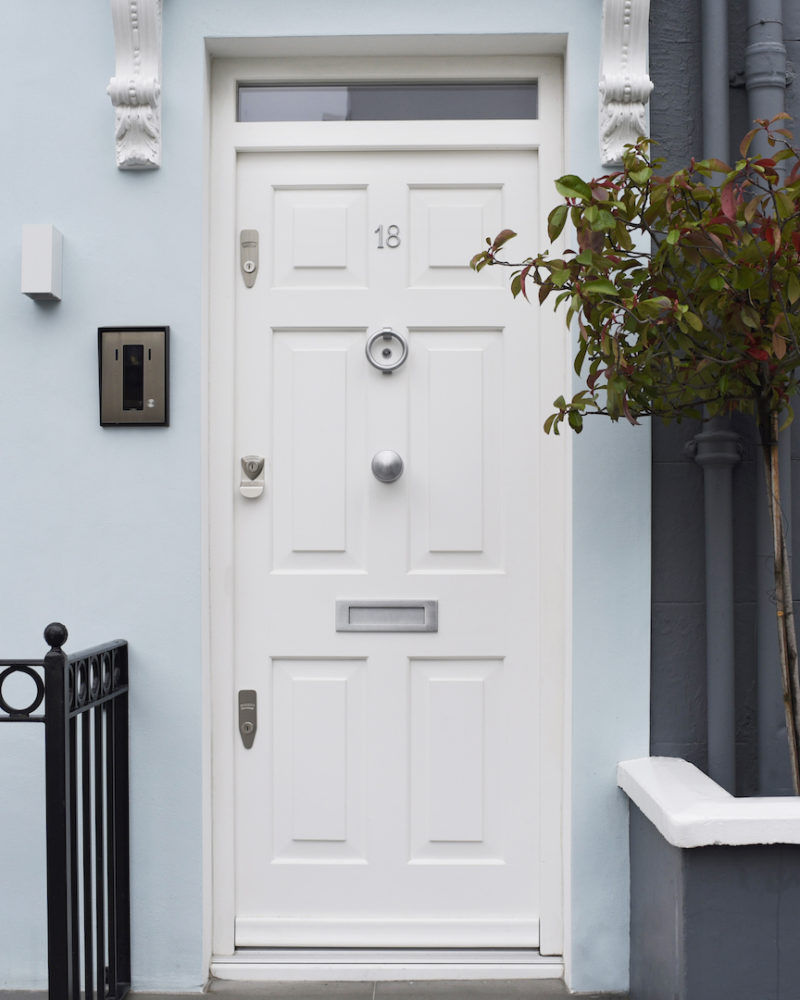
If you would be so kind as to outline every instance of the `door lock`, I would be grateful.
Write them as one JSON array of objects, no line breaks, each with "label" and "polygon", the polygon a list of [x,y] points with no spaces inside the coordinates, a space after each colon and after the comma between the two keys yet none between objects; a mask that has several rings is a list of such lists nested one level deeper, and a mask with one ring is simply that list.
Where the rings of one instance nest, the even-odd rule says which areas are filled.
[{"label": "door lock", "polygon": [[246,229],[240,232],[240,264],[245,286],[249,288],[253,287],[257,274],[259,259],[259,245],[258,241],[259,235],[257,230]]},{"label": "door lock", "polygon": [[265,484],[264,479],[265,458],[255,455],[248,455],[241,458],[242,477],[239,488],[241,495],[249,499],[259,498],[263,493]]},{"label": "door lock", "polygon": [[257,727],[257,695],[255,690],[239,690],[238,695],[238,721],[241,738],[245,749],[251,749],[255,738]]}]

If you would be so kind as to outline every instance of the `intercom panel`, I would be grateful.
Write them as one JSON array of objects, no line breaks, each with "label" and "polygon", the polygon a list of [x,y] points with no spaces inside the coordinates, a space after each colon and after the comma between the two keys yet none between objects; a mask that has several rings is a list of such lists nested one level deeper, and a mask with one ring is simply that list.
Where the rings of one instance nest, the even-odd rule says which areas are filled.
[{"label": "intercom panel", "polygon": [[100,389],[100,422],[102,426],[125,425],[168,425],[168,349],[169,327],[105,327],[98,329]]}]

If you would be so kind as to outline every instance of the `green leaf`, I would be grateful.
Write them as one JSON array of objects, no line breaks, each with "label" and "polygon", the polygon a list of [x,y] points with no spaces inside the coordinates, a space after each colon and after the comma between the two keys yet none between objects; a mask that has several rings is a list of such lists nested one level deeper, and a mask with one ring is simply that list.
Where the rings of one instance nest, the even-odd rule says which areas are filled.
[{"label": "green leaf", "polygon": [[615,229],[616,225],[616,220],[612,214],[606,210],[598,211],[597,216],[591,227],[593,231],[606,231]]},{"label": "green leaf", "polygon": [[672,302],[667,296],[658,296],[651,298],[639,301],[639,309],[647,315],[654,316],[666,310],[672,309]]},{"label": "green leaf", "polygon": [[566,269],[555,268],[551,270],[551,280],[553,285],[557,288],[561,288],[570,278],[570,272]]},{"label": "green leaf", "polygon": [[568,214],[568,207],[565,203],[554,208],[548,216],[548,237],[551,242],[556,240],[563,230]]},{"label": "green leaf", "polygon": [[794,304],[800,297],[800,281],[794,271],[790,271],[788,278],[787,289],[787,294],[790,304]]},{"label": "green leaf", "polygon": [[653,174],[652,168],[648,167],[643,167],[633,171],[629,171],[628,176],[637,184],[644,184],[649,181]]},{"label": "green leaf", "polygon": [[750,306],[742,306],[740,313],[743,324],[751,329],[756,330],[760,329],[760,325],[759,316],[755,309]]},{"label": "green leaf", "polygon": [[671,229],[668,233],[666,239],[666,243],[670,245],[675,245],[680,237],[680,231],[676,229]]},{"label": "green leaf", "polygon": [[583,286],[583,290],[588,293],[593,294],[619,296],[620,292],[618,289],[610,280],[601,278],[588,282]]},{"label": "green leaf", "polygon": [[580,178],[575,175],[566,175],[556,180],[555,185],[557,190],[563,197],[572,198],[578,198],[588,200],[592,200],[592,192],[588,185]]},{"label": "green leaf", "polygon": [[580,433],[583,428],[583,419],[581,414],[577,410],[570,409],[568,413],[568,421],[569,425],[576,433]]},{"label": "green leaf", "polygon": [[699,332],[703,330],[703,322],[697,315],[689,311],[687,311],[684,316],[687,323],[694,330]]}]

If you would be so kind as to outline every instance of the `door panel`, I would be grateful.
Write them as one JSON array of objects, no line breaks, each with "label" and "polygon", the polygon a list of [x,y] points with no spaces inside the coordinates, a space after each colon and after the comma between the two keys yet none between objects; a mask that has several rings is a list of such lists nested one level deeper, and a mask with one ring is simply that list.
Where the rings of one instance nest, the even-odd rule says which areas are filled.
[{"label": "door panel", "polygon": [[[539,621],[539,419],[536,312],[510,300],[504,273],[470,271],[468,261],[485,237],[512,223],[527,247],[537,229],[537,158],[534,152],[311,152],[240,155],[238,167],[238,228],[259,229],[263,257],[255,287],[237,289],[236,448],[267,456],[267,488],[260,500],[239,499],[235,519],[236,688],[256,689],[260,722],[252,750],[237,744],[235,789],[237,940],[239,946],[470,947],[534,947],[538,944],[541,788]],[[334,607],[337,600],[438,600],[438,632],[336,632]],[[390,376],[371,367],[363,351],[369,334],[390,326],[409,338],[408,360]],[[390,485],[376,481],[369,466],[375,452],[395,449],[406,463],[402,477]]]}]

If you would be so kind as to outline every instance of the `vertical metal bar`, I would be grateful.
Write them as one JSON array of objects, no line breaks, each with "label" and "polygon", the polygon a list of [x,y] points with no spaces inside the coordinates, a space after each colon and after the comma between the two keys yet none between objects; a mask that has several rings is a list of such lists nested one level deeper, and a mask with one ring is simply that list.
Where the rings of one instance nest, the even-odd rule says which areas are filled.
[{"label": "vertical metal bar", "polygon": [[68,725],[69,750],[68,755],[71,778],[70,782],[69,827],[71,832],[70,841],[70,855],[71,859],[69,899],[72,931],[71,940],[72,986],[74,1000],[79,1000],[81,992],[81,974],[80,938],[77,931],[79,923],[80,869],[79,863],[77,830],[78,824],[77,735],[78,721],[76,717],[70,717]]},{"label": "vertical metal bar", "polygon": [[105,956],[105,895],[104,888],[105,872],[104,849],[104,814],[103,801],[105,785],[103,778],[104,759],[102,738],[104,706],[98,705],[92,711],[94,726],[93,740],[94,754],[94,830],[95,852],[95,933],[98,1000],[102,1000],[104,993],[106,967]]},{"label": "vertical metal bar", "polygon": [[117,913],[115,883],[116,855],[116,840],[114,798],[115,794],[114,775],[114,711],[116,698],[109,705],[106,712],[105,743],[106,821],[106,872],[108,927],[108,997],[116,997],[118,977],[117,952]]},{"label": "vertical metal bar", "polygon": [[59,623],[51,623],[45,630],[45,639],[51,647],[44,659],[46,701],[45,714],[46,828],[48,939],[48,974],[49,1000],[79,1000],[72,992],[73,979],[72,958],[72,910],[70,896],[72,851],[68,806],[70,795],[69,751],[67,734],[69,711],[67,658],[62,649],[68,635],[67,629]]},{"label": "vertical metal bar", "polygon": [[82,840],[83,914],[84,954],[84,987],[86,1000],[90,1000],[94,989],[94,969],[92,911],[92,852],[91,848],[92,826],[92,808],[90,754],[91,750],[89,716],[88,712],[80,715],[81,725],[81,770]]},{"label": "vertical metal bar", "polygon": [[[115,893],[117,908],[116,936],[117,946],[118,989],[117,996],[119,1000],[119,985],[125,993],[131,982],[130,936],[129,784],[128,715],[129,709],[127,689],[113,700],[114,725],[114,811],[115,845]],[[118,673],[120,685],[128,685],[128,647],[126,643],[113,652],[113,670]]]}]

